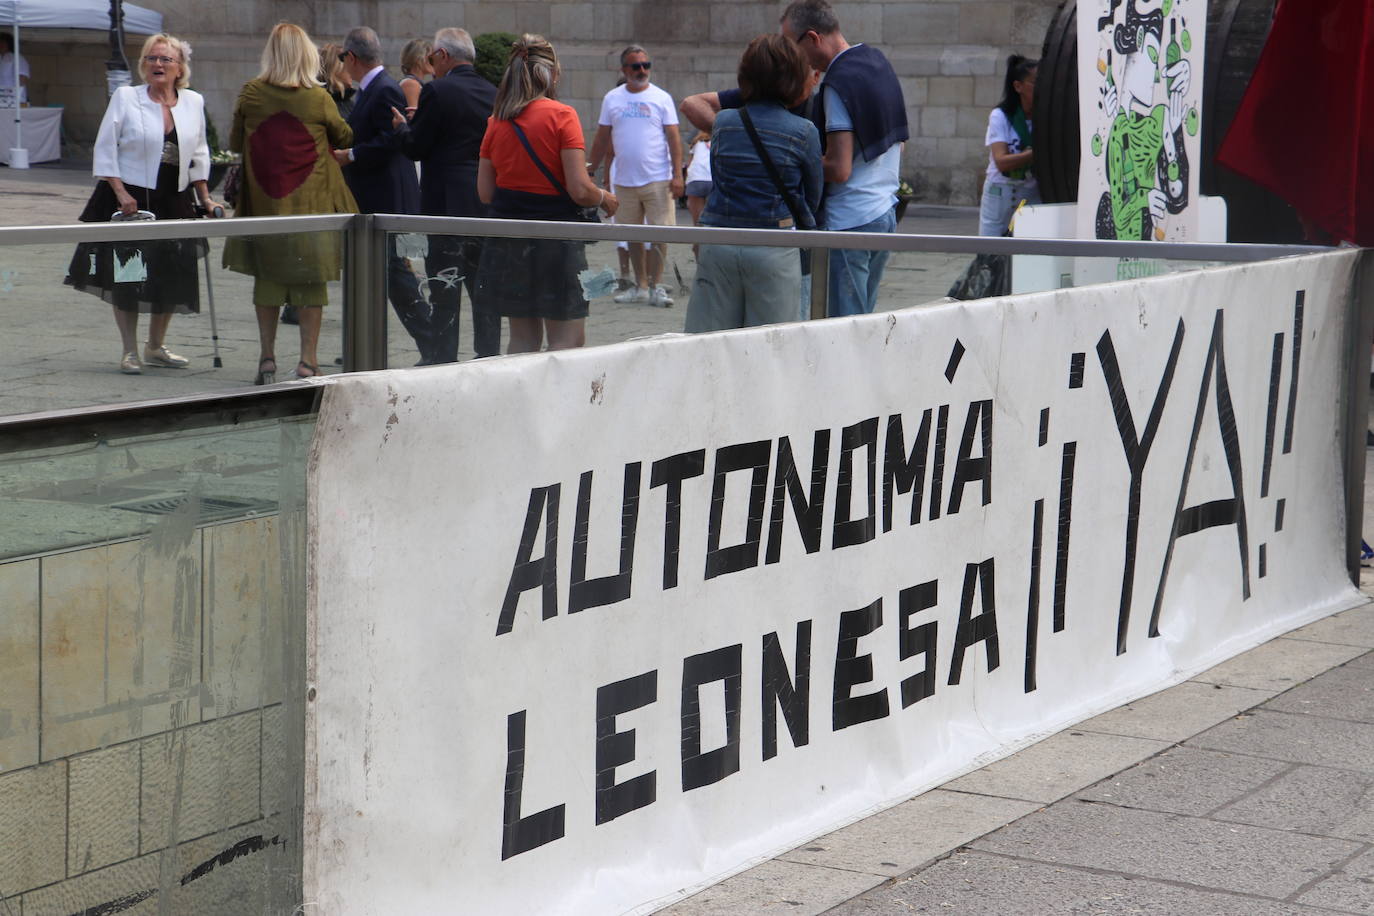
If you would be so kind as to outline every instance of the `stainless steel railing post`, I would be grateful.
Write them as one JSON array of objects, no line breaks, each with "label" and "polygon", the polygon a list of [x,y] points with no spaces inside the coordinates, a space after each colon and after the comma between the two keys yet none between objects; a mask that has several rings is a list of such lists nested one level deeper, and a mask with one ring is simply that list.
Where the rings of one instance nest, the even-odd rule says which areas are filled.
[{"label": "stainless steel railing post", "polygon": [[819,248],[811,248],[810,252],[811,260],[811,277],[812,278],[810,316],[813,320],[827,317],[828,301],[828,279],[829,249]]},{"label": "stainless steel railing post", "polygon": [[343,320],[343,368],[346,372],[387,368],[386,253],[386,233],[378,230],[372,213],[355,215],[345,233],[345,264],[343,284],[344,311]]}]

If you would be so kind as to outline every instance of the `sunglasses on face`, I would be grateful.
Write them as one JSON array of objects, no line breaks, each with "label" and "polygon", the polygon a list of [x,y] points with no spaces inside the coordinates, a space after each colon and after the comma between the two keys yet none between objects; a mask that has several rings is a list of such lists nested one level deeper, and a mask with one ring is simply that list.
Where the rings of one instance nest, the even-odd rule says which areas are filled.
[{"label": "sunglasses on face", "polygon": [[347,58],[352,52],[346,51],[342,51],[337,55],[340,62],[346,62]]},{"label": "sunglasses on face", "polygon": [[649,71],[652,65],[651,62],[646,61],[644,62],[636,62],[627,64],[626,67],[631,70],[638,71]]},{"label": "sunglasses on face", "polygon": [[156,55],[148,55],[143,58],[144,62],[151,65],[169,65],[180,62],[175,58]]}]

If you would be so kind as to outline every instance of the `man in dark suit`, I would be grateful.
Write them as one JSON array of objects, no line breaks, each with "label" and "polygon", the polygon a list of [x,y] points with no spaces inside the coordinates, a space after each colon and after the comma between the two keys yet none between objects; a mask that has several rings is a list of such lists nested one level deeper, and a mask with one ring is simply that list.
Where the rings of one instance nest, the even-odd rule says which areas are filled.
[{"label": "man in dark suit", "polygon": [[[477,195],[476,180],[480,147],[495,98],[496,88],[474,70],[475,49],[470,35],[461,28],[444,28],[435,33],[429,60],[436,78],[422,88],[413,122],[408,124],[399,109],[392,109],[392,124],[400,133],[404,155],[421,163],[421,208],[424,215],[482,217],[489,214]],[[462,285],[466,285],[470,302],[483,241],[478,237],[430,235],[426,269],[429,279],[435,362],[453,362],[457,357]],[[477,357],[499,355],[501,327],[499,316],[473,313],[474,347]]]},{"label": "man in dark suit", "polygon": [[[404,97],[397,83],[383,69],[379,39],[372,28],[360,27],[351,30],[345,38],[340,58],[358,90],[348,122],[353,131],[354,143],[350,149],[333,151],[362,213],[418,214],[421,196],[413,163],[400,152],[400,140],[392,126],[392,107],[404,108]],[[403,326],[416,342],[423,365],[432,362],[433,336],[430,321],[430,307],[421,294],[417,280],[406,260],[398,256],[394,234],[388,237],[387,295]]]}]

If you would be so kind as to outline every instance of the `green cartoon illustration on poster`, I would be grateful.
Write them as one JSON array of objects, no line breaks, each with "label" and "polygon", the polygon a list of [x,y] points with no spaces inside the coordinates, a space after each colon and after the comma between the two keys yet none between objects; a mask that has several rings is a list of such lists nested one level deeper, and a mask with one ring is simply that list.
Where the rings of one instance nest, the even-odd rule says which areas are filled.
[{"label": "green cartoon illustration on poster", "polygon": [[[1190,211],[1196,196],[1195,160],[1199,118],[1193,59],[1194,39],[1184,7],[1198,4],[1171,0],[1102,0],[1095,18],[1099,52],[1095,61],[1099,85],[1090,141],[1091,160],[1084,159],[1099,184],[1080,184],[1090,192],[1079,199],[1092,218],[1092,237],[1134,240],[1190,239],[1197,237]],[[1087,3],[1079,12],[1092,12]]]}]

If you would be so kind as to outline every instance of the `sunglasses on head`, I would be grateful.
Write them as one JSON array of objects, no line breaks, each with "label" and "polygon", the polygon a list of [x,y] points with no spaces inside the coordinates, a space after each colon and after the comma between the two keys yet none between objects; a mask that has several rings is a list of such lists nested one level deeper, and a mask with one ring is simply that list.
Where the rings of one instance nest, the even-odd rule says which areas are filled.
[{"label": "sunglasses on head", "polygon": [[638,71],[641,70],[646,71],[650,70],[652,65],[651,62],[646,61],[644,62],[634,62],[626,65],[629,69]]}]

